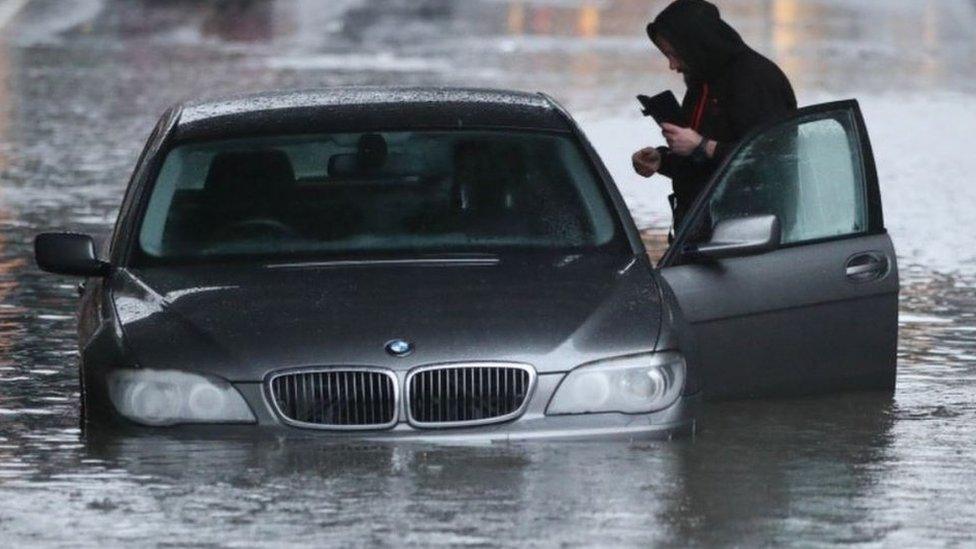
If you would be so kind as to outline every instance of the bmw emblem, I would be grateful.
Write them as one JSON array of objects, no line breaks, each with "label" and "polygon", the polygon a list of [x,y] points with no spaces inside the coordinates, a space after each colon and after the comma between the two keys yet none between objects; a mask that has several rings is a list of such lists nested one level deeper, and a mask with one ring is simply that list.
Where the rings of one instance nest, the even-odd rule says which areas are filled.
[{"label": "bmw emblem", "polygon": [[413,350],[413,345],[409,342],[402,339],[395,339],[386,343],[385,349],[391,356],[403,357],[409,355]]}]

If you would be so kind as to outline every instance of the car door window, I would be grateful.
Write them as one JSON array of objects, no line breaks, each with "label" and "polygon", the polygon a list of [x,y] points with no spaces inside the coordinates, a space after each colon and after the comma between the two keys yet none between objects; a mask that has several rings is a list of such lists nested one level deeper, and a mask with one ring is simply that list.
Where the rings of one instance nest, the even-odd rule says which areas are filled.
[{"label": "car door window", "polygon": [[848,109],[814,114],[785,122],[762,133],[738,152],[717,184],[708,204],[708,212],[712,226],[725,219],[762,214],[776,214],[781,222],[783,245],[865,233],[869,223],[865,177],[855,122]]}]

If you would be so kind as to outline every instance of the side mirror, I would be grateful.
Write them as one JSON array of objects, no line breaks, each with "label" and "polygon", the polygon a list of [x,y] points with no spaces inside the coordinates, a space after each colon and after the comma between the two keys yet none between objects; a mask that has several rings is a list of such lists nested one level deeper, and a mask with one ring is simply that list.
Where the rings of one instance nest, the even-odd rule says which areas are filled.
[{"label": "side mirror", "polygon": [[110,268],[110,264],[96,258],[94,242],[91,237],[87,235],[71,233],[41,233],[35,239],[35,259],[38,266],[45,271],[60,274],[91,277],[108,275]]},{"label": "side mirror", "polygon": [[684,251],[685,255],[698,258],[717,259],[760,254],[774,250],[779,247],[781,240],[781,228],[777,216],[768,214],[722,220],[715,227],[710,241],[696,245],[691,246]]}]

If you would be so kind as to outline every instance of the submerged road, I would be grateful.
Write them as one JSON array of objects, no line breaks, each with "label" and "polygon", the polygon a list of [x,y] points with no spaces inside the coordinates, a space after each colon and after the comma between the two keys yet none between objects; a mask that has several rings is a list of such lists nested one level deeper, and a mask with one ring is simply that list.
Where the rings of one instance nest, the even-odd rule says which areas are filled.
[{"label": "submerged road", "polygon": [[174,100],[242,91],[349,84],[440,84],[506,87],[550,92],[576,114],[604,157],[641,226],[658,235],[668,221],[665,179],[642,180],[628,170],[632,150],[662,141],[637,114],[633,95],[682,85],[643,37],[643,23],[664,5],[662,1],[342,0],[318,1],[34,0],[22,6],[2,2],[0,26],[0,503],[0,544],[98,545],[138,544],[275,545],[281,544],[668,545],[859,543],[916,546],[972,543],[976,525],[976,189],[972,135],[976,125],[976,6],[970,1],[725,0],[722,9],[753,46],[785,67],[804,104],[851,97],[861,99],[877,153],[886,219],[899,253],[903,276],[898,388],[894,398],[869,394],[710,406],[694,439],[645,444],[524,445],[499,447],[335,446],[313,442],[79,436],[73,280],[38,273],[30,257],[32,236],[42,230],[67,229],[103,235],[110,231],[127,177],[157,116]]}]

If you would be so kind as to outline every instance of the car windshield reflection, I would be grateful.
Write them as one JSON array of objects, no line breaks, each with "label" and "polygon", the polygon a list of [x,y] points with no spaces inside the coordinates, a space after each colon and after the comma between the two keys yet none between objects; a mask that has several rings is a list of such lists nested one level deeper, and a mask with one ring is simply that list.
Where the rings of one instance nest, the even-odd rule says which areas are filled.
[{"label": "car windshield reflection", "polygon": [[533,249],[545,250],[588,249],[607,245],[619,235],[612,213],[599,184],[576,143],[563,135],[504,131],[399,131],[225,140],[177,146],[168,155],[157,178],[138,237],[143,260],[148,263],[220,257],[344,256],[395,252],[417,254],[493,253],[499,251]]}]

